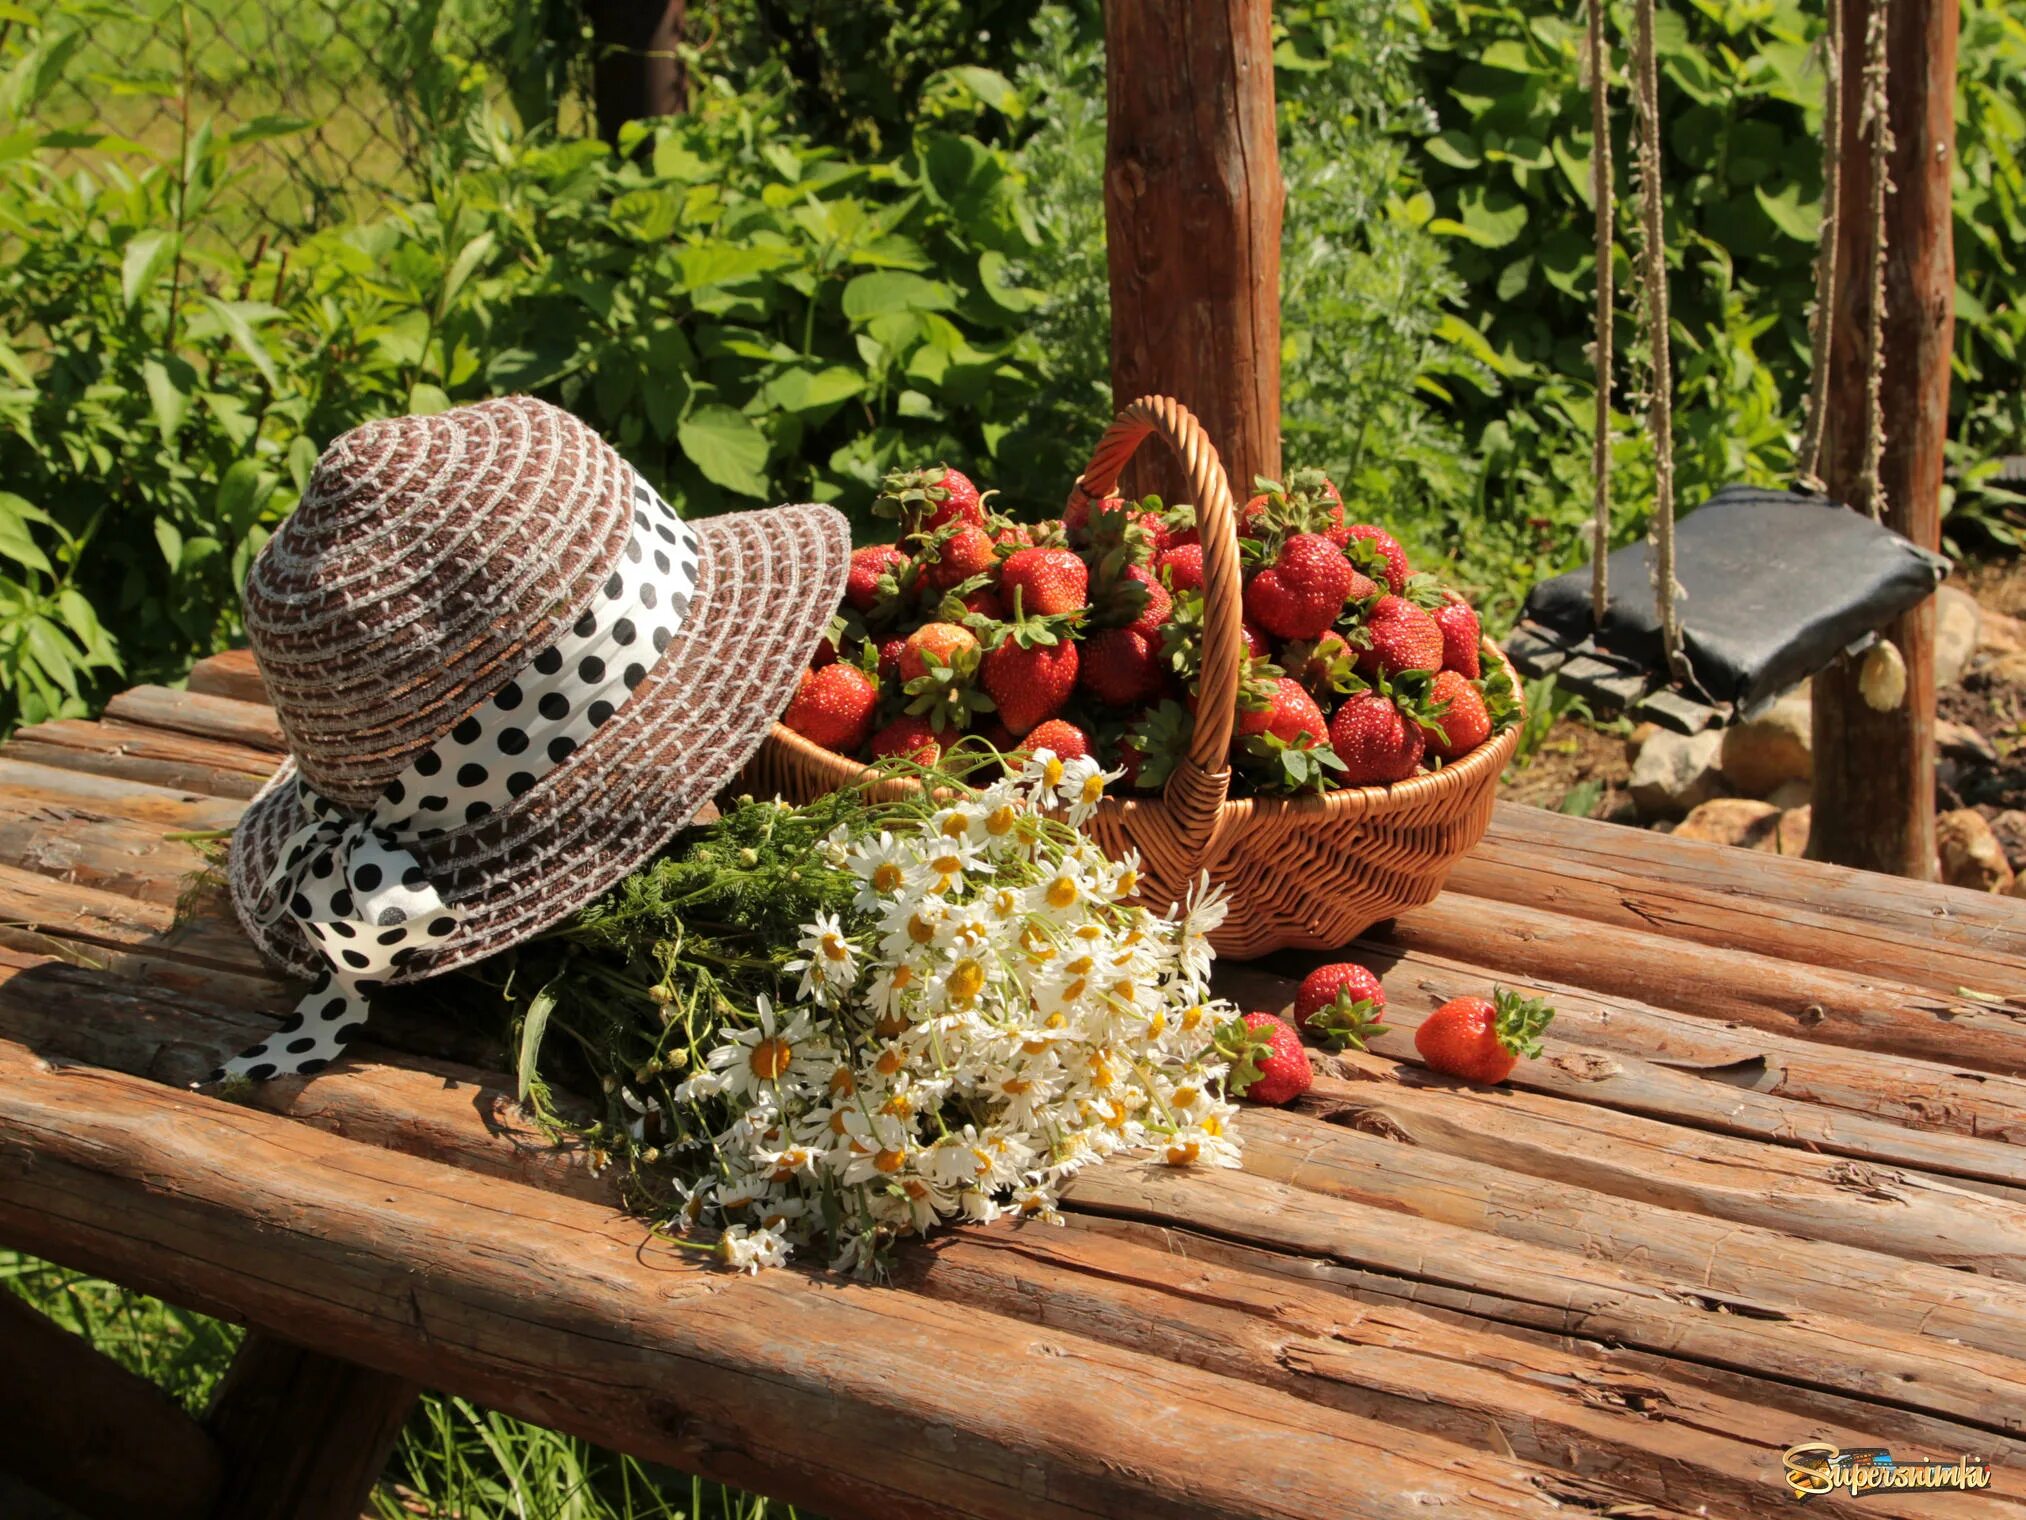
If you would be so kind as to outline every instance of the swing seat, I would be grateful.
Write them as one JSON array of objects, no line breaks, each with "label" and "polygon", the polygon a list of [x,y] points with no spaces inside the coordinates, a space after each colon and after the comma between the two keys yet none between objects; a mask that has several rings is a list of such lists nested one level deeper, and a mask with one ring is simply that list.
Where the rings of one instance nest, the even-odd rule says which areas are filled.
[{"label": "swing seat", "polygon": [[1841,504],[1813,494],[1732,484],[1680,519],[1675,536],[1683,643],[1694,680],[1686,685],[1668,682],[1654,593],[1652,546],[1644,540],[1613,552],[1608,561],[1610,595],[1602,628],[1593,625],[1589,566],[1535,585],[1506,650],[1514,665],[1528,677],[1550,674],[1603,711],[1641,710],[1642,715],[1687,732],[1758,713],[1794,684],[1827,666],[1838,654],[1870,643],[1879,628],[1932,593],[1949,571],[1949,561]]}]

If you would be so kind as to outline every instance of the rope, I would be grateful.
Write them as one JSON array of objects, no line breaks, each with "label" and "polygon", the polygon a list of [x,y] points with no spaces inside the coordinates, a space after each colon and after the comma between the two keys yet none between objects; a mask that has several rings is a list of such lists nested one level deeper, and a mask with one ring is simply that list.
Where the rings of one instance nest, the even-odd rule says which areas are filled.
[{"label": "rope", "polygon": [[1678,603],[1679,587],[1675,574],[1674,501],[1668,299],[1660,154],[1654,0],[1636,0],[1635,83],[1640,125],[1637,162],[1642,215],[1642,311],[1646,325],[1651,368],[1647,412],[1655,450],[1655,504],[1651,531],[1655,552],[1654,580],[1663,649],[1670,672],[1681,683],[1693,680],[1683,649]]},{"label": "rope", "polygon": [[1588,65],[1590,73],[1593,139],[1590,178],[1595,218],[1596,307],[1593,364],[1596,381],[1593,456],[1594,519],[1592,569],[1593,628],[1602,631],[1608,602],[1608,560],[1611,520],[1610,486],[1611,382],[1613,363],[1614,248],[1613,172],[1607,98],[1609,55],[1604,33],[1603,0],[1588,0]]},{"label": "rope", "polygon": [[1818,494],[1827,494],[1820,472],[1833,336],[1833,312],[1837,279],[1837,232],[1841,183],[1841,91],[1843,32],[1843,0],[1826,0],[1826,26],[1823,45],[1825,92],[1823,123],[1823,198],[1816,267],[1816,297],[1810,325],[1811,381],[1797,462],[1799,483]]},{"label": "rope", "polygon": [[1885,210],[1893,136],[1889,123],[1886,42],[1888,0],[1872,0],[1867,26],[1865,80],[1860,126],[1869,128],[1872,165],[1870,215],[1872,233],[1864,449],[1864,468],[1861,484],[1866,509],[1875,520],[1882,519],[1887,504],[1881,475],[1884,444],[1883,382],[1887,236]]}]

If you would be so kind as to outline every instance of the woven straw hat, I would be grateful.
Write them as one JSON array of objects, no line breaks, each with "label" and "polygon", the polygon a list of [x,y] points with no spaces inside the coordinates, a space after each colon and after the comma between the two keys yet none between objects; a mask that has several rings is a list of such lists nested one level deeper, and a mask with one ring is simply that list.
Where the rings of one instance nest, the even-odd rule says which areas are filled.
[{"label": "woven straw hat", "polygon": [[487,806],[444,784],[457,809],[438,828],[408,829],[402,846],[458,923],[382,978],[406,982],[466,964],[526,938],[583,906],[649,859],[753,753],[788,700],[842,594],[850,550],[846,521],[829,506],[800,505],[680,523],[609,446],[573,416],[533,399],[515,398],[369,424],[339,438],[321,457],[300,505],[255,560],[244,595],[249,638],[293,755],[249,806],[232,844],[230,874],[235,907],[265,955],[304,975],[329,968],[294,917],[262,908],[292,839],[320,815],[337,822],[365,817],[447,753],[459,759],[458,745],[487,713],[487,742],[516,753],[528,739],[498,726],[525,684],[560,703],[556,651],[590,629],[622,585],[656,609],[652,631],[616,624],[628,645],[624,687],[598,703],[580,739],[549,740],[548,755]]}]

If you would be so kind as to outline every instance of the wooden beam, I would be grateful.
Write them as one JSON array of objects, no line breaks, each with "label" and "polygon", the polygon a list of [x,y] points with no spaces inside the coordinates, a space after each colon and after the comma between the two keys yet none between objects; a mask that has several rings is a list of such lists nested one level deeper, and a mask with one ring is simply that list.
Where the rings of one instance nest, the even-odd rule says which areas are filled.
[{"label": "wooden beam", "polygon": [[89,1520],[127,1520],[143,1514],[159,1520],[205,1520],[219,1492],[223,1470],[219,1449],[203,1429],[173,1400],[154,1385],[115,1363],[83,1339],[52,1322],[10,1291],[0,1290],[0,1358],[7,1370],[0,1378],[0,1471],[19,1478]]},{"label": "wooden beam", "polygon": [[[1202,420],[1243,501],[1254,474],[1280,475],[1280,251],[1284,191],[1278,168],[1270,8],[1266,0],[1112,0],[1104,7],[1107,50],[1107,207],[1114,397],[1119,406],[1149,392],[1175,396]],[[1127,472],[1132,490],[1179,502],[1188,496],[1179,467],[1160,450],[1143,450]]]},{"label": "wooden beam", "polygon": [[285,1514],[295,1520],[359,1520],[419,1391],[416,1383],[315,1353],[258,1330],[248,1331],[213,1399],[206,1421],[224,1456],[229,1479],[210,1520],[264,1520]]},{"label": "wooden beam", "polygon": [[685,16],[685,0],[586,0],[584,8],[596,45],[593,67],[594,114],[599,133],[609,145],[617,146],[620,127],[632,121],[679,114],[686,107],[686,77],[678,54]]},{"label": "wooden beam", "polygon": [[[1953,328],[1954,265],[1951,183],[1959,6],[1955,0],[1895,0],[1887,10],[1888,114],[1893,141],[1882,232],[1887,244],[1883,324],[1884,522],[1917,544],[1938,549]],[[1858,688],[1859,662],[1841,658],[1813,681],[1814,789],[1810,856],[1915,879],[1932,879],[1936,872],[1934,602],[1928,599],[1881,630],[1905,658],[1907,678],[1904,704],[1883,713],[1867,705]],[[1845,0],[1837,281],[1825,433],[1825,479],[1831,495],[1850,503],[1864,500],[1869,341],[1873,312],[1872,146],[1865,132],[1865,40],[1872,0]]]}]

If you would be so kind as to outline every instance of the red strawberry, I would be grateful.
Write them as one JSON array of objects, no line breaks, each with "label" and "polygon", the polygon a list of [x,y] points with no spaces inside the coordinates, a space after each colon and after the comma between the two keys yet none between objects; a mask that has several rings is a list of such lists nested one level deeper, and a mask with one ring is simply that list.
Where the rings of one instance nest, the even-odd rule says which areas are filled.
[{"label": "red strawberry", "polygon": [[[1244,610],[1249,619],[1267,630],[1284,638],[1311,636],[1299,630],[1315,629],[1321,609],[1308,603],[1283,582],[1277,570],[1268,568],[1256,573],[1245,587],[1243,601]],[[1323,618],[1321,626],[1327,626],[1329,619]]]},{"label": "red strawberry", "polygon": [[907,643],[907,636],[897,635],[879,642],[878,671],[882,679],[899,680],[901,676],[901,659]]},{"label": "red strawberry", "polygon": [[1200,543],[1191,543],[1166,549],[1156,560],[1156,566],[1173,591],[1200,590],[1203,584],[1203,555]]},{"label": "red strawberry", "polygon": [[1368,676],[1382,672],[1391,676],[1410,671],[1437,671],[1443,662],[1443,634],[1429,613],[1398,596],[1387,595],[1381,598],[1365,616],[1370,645],[1358,654],[1358,671]]},{"label": "red strawberry", "polygon": [[1172,608],[1172,599],[1167,589],[1158,582],[1150,571],[1138,564],[1126,568],[1126,576],[1141,583],[1147,589],[1147,599],[1139,612],[1125,628],[1154,638],[1161,626],[1168,621]]},{"label": "red strawberry", "polygon": [[1539,999],[1524,999],[1507,989],[1494,987],[1492,1000],[1465,996],[1449,1000],[1427,1017],[1415,1033],[1415,1047],[1430,1068],[1448,1075],[1484,1084],[1498,1084],[1509,1076],[1519,1057],[1536,1058],[1541,1052],[1539,1037],[1552,1020],[1555,1011]]},{"label": "red strawberry", "polygon": [[925,532],[959,519],[982,529],[985,519],[979,491],[969,478],[955,470],[944,467],[939,487],[944,496],[932,508],[923,525]]},{"label": "red strawberry", "polygon": [[1027,525],[1000,519],[991,534],[994,544],[1002,549],[1013,552],[1034,546],[1033,534]]},{"label": "red strawberry", "polygon": [[1314,1074],[1307,1054],[1292,1026],[1272,1013],[1252,1012],[1222,1027],[1216,1045],[1232,1064],[1226,1086],[1233,1095],[1266,1105],[1285,1105],[1310,1089]]},{"label": "red strawberry", "polygon": [[1246,591],[1245,608],[1264,628],[1283,638],[1317,639],[1337,618],[1355,584],[1353,568],[1339,549],[1321,534],[1292,534],[1283,545],[1274,565],[1256,575]]},{"label": "red strawberry", "polygon": [[1270,654],[1270,645],[1264,633],[1248,619],[1242,623],[1242,631],[1246,642],[1248,653],[1255,658],[1266,659]]},{"label": "red strawberry", "polygon": [[1330,724],[1330,741],[1345,770],[1339,781],[1347,786],[1392,784],[1413,775],[1419,766],[1426,746],[1422,728],[1404,715],[1389,697],[1375,691],[1352,694],[1338,709]]},{"label": "red strawberry", "polygon": [[1076,685],[1080,661],[1077,645],[1068,640],[1025,647],[1010,637],[986,653],[980,668],[980,680],[1010,732],[1018,736],[1053,717],[1064,705]]},{"label": "red strawberry", "polygon": [[817,670],[834,663],[837,657],[836,645],[830,636],[824,635],[819,641],[810,661],[810,670]]},{"label": "red strawberry", "polygon": [[856,753],[871,733],[877,694],[873,681],[856,666],[834,663],[802,675],[798,690],[782,719],[786,726],[823,748],[842,754]]},{"label": "red strawberry", "polygon": [[1442,667],[1474,680],[1481,675],[1481,652],[1482,631],[1479,617],[1466,602],[1447,602],[1434,610],[1432,615],[1443,636],[1444,649]]},{"label": "red strawberry", "polygon": [[1386,531],[1374,525],[1360,524],[1347,528],[1348,538],[1355,544],[1361,543],[1370,547],[1362,551],[1352,549],[1352,559],[1368,570],[1383,564],[1385,577],[1390,590],[1397,595],[1404,590],[1411,573],[1406,555],[1399,543]]},{"label": "red strawberry", "polygon": [[954,664],[959,657],[978,648],[978,640],[970,631],[954,624],[932,621],[908,636],[898,659],[899,674],[905,680],[914,680],[930,672],[927,657],[932,656],[946,666]]},{"label": "red strawberry", "polygon": [[1065,509],[1062,520],[1066,538],[1073,545],[1082,544],[1088,540],[1089,521],[1094,509],[1111,510],[1124,506],[1123,499],[1113,495],[1096,504],[1079,492]]},{"label": "red strawberry", "polygon": [[1262,493],[1251,498],[1240,508],[1237,524],[1238,537],[1251,538],[1258,536],[1261,526],[1260,520],[1269,508],[1269,498],[1267,494]]},{"label": "red strawberry", "polygon": [[853,609],[862,612],[870,610],[876,601],[879,581],[883,575],[898,572],[907,562],[907,556],[894,544],[863,546],[851,554],[845,596],[845,600]]},{"label": "red strawberry", "polygon": [[1378,1021],[1387,1005],[1384,989],[1376,977],[1365,967],[1349,962],[1320,966],[1311,971],[1300,984],[1294,1006],[1294,1024],[1329,1040],[1335,1048],[1365,1048],[1366,1038],[1387,1031]]},{"label": "red strawberry", "polygon": [[1142,512],[1135,515],[1138,522],[1146,534],[1149,547],[1149,559],[1156,559],[1171,546],[1172,540],[1168,529],[1160,514],[1153,512]]},{"label": "red strawberry", "polygon": [[1018,606],[1027,615],[1053,615],[1074,612],[1084,607],[1088,592],[1088,570],[1082,558],[1066,549],[1027,548],[1013,553],[1001,566],[1000,581],[1003,597],[1010,604],[1018,593]]},{"label": "red strawberry", "polygon": [[967,612],[995,621],[1002,621],[1006,616],[1006,610],[999,591],[987,585],[963,597],[963,604]]},{"label": "red strawberry", "polygon": [[902,756],[924,766],[934,765],[941,758],[944,748],[942,737],[933,729],[927,716],[903,715],[872,736],[871,751],[875,758]]},{"label": "red strawberry", "polygon": [[959,528],[936,548],[938,559],[926,572],[932,585],[946,589],[973,576],[992,569],[997,560],[992,539],[982,527],[968,525]]},{"label": "red strawberry", "polygon": [[995,714],[990,714],[974,731],[976,735],[1002,754],[1011,754],[1019,745],[1019,741]]},{"label": "red strawberry", "polygon": [[[1339,690],[1335,679],[1355,665],[1354,652],[1341,634],[1332,629],[1310,644],[1290,645],[1284,657],[1287,666],[1310,692],[1318,695]],[[1298,668],[1293,663],[1305,651]]]},{"label": "red strawberry", "polygon": [[1491,736],[1492,721],[1482,692],[1458,671],[1446,670],[1436,676],[1430,692],[1431,702],[1448,702],[1447,710],[1436,720],[1438,732],[1427,734],[1428,750],[1446,760],[1452,760],[1478,747]]},{"label": "red strawberry", "polygon": [[1084,642],[1079,677],[1080,684],[1102,701],[1122,708],[1154,696],[1161,688],[1164,677],[1159,643],[1146,635],[1125,627],[1098,631]]},{"label": "red strawberry", "polygon": [[1027,733],[1020,747],[1032,753],[1045,749],[1053,751],[1058,758],[1066,760],[1089,757],[1092,753],[1090,738],[1079,727],[1060,719],[1051,719],[1036,726]]},{"label": "red strawberry", "polygon": [[1239,710],[1237,732],[1241,737],[1270,732],[1290,747],[1305,742],[1315,745],[1329,743],[1329,730],[1321,710],[1305,688],[1293,678],[1282,676],[1275,680],[1268,707],[1260,711]]}]

